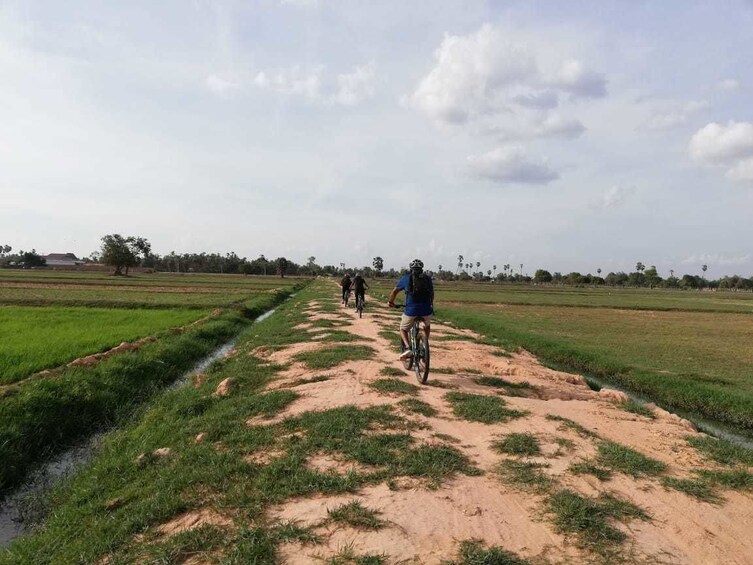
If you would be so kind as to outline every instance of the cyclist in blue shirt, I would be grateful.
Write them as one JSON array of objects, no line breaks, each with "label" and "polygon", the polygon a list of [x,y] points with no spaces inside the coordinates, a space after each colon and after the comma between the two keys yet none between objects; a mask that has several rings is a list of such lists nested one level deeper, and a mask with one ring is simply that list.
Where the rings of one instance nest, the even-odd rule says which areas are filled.
[{"label": "cyclist in blue shirt", "polygon": [[400,328],[401,337],[406,349],[400,356],[401,361],[412,355],[409,342],[408,331],[413,323],[418,318],[422,318],[424,325],[426,337],[428,342],[430,331],[430,319],[433,313],[434,290],[431,278],[423,272],[423,261],[416,259],[410,263],[410,273],[402,276],[389,296],[388,305],[394,307],[394,300],[400,291],[406,291],[406,305],[401,319]]}]

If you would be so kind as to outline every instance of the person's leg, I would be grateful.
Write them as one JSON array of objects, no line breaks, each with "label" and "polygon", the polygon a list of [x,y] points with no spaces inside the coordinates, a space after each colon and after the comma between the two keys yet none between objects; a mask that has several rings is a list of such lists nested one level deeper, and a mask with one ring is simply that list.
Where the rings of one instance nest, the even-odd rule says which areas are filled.
[{"label": "person's leg", "polygon": [[400,332],[401,338],[405,348],[405,350],[400,358],[404,359],[410,356],[411,353],[408,332],[412,324],[414,318],[410,316],[403,314],[401,318],[400,328]]},{"label": "person's leg", "polygon": [[424,318],[423,316],[424,330],[427,341],[428,341],[430,336],[431,322],[431,317],[429,316],[425,316]]}]

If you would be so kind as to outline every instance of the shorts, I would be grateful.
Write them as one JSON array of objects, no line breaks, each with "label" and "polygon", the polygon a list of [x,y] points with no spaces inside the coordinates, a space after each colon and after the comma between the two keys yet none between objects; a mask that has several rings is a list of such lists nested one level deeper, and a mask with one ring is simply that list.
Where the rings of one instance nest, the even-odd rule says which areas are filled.
[{"label": "shorts", "polygon": [[422,319],[426,327],[430,326],[431,315],[421,316],[410,316],[403,314],[401,318],[400,329],[403,330],[408,330],[416,319]]}]

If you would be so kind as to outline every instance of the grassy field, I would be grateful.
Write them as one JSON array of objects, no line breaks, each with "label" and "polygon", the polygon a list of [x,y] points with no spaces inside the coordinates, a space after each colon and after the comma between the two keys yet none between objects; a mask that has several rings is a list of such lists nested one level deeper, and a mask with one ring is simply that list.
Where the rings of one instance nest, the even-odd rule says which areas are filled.
[{"label": "grassy field", "polygon": [[280,288],[289,288],[300,280],[276,277],[249,277],[237,275],[149,274],[137,274],[127,277],[115,277],[99,273],[88,273],[53,271],[16,271],[0,269],[0,305],[22,305],[39,306],[48,305],[123,308],[160,308],[164,309],[181,308],[209,309],[245,304],[261,293],[274,291]]},{"label": "grassy field", "polygon": [[28,307],[0,306],[0,385],[12,383],[34,372],[59,366],[81,356],[109,349],[125,341],[131,341],[173,327],[183,326],[198,319],[208,313],[198,310],[175,309],[171,310],[146,310],[60,307]]},{"label": "grassy field", "polygon": [[[1,270],[0,275],[0,491],[18,483],[34,464],[93,430],[123,418],[213,350],[230,339],[250,323],[252,319],[280,302],[301,284],[301,280],[262,277],[187,275],[137,275],[130,277],[109,277],[103,274]],[[132,341],[147,336],[155,336],[156,340],[135,351],[121,353],[90,367],[65,368],[53,378],[22,379],[36,371],[60,366],[74,359],[111,348],[124,341]],[[183,333],[168,331],[195,321],[199,322]],[[80,302],[87,307],[71,307],[67,304]],[[210,307],[222,306],[209,317]],[[120,308],[104,308],[114,303]]]},{"label": "grassy field", "polygon": [[[508,348],[523,347],[555,367],[592,375],[623,386],[671,408],[684,410],[746,430],[753,430],[753,331],[753,293],[680,291],[639,289],[561,288],[463,283],[439,283],[436,287],[437,316],[479,331]],[[372,287],[381,295],[386,294],[394,281],[380,281]]]}]

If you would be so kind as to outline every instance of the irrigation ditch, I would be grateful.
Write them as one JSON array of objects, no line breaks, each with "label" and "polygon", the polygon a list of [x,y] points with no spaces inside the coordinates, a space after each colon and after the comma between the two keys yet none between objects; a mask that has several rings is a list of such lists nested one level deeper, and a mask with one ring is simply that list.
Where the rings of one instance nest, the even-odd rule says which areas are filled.
[{"label": "irrigation ditch", "polygon": [[[79,434],[73,442],[49,448],[44,459],[35,461],[36,467],[29,464],[24,476],[16,480],[0,494],[0,548],[7,546],[10,542],[30,531],[37,525],[42,522],[48,511],[47,495],[68,476],[87,463],[95,456],[106,433],[115,430],[123,417],[106,419],[91,427],[88,434]],[[267,309],[258,315],[252,315],[260,310],[247,308],[243,312],[244,317],[253,319],[245,325],[239,325],[230,338],[194,363],[191,367],[169,381],[162,381],[161,393],[186,385],[194,375],[204,371],[214,362],[224,357],[233,349],[242,330],[266,319],[273,315],[281,303],[295,296],[300,287],[296,286],[292,289],[276,292]]]}]

